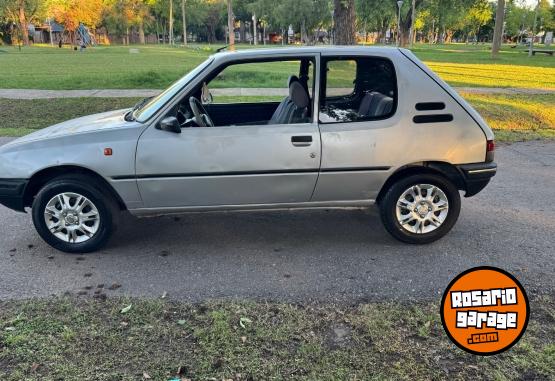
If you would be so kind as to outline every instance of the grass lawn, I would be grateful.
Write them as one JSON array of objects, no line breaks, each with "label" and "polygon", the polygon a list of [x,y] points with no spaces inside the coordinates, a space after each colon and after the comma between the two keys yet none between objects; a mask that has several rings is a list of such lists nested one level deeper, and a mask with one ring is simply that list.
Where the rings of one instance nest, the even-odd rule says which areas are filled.
[{"label": "grass lawn", "polygon": [[0,380],[138,380],[142,379],[167,380],[178,375],[183,379],[212,380],[308,379],[315,380],[363,379],[391,380],[432,379],[552,379],[555,375],[555,306],[553,298],[541,297],[531,302],[532,315],[527,331],[520,342],[508,352],[496,356],[484,357],[470,355],[457,348],[447,338],[442,328],[437,304],[412,304],[378,303],[350,306],[338,306],[329,304],[305,305],[246,302],[209,302],[198,305],[161,300],[115,299],[80,299],[69,298],[0,302]]},{"label": "grass lawn", "polygon": [[[555,94],[541,95],[509,95],[489,94],[485,95],[468,93],[461,94],[483,115],[489,124],[495,131],[497,140],[510,142],[515,141],[548,138],[555,139]],[[119,108],[131,107],[138,99],[134,98],[69,98],[67,99],[18,100],[0,99],[0,136],[21,136],[41,128],[76,117],[93,113],[107,111]],[[214,99],[219,102],[252,100],[258,97],[234,97],[218,96]],[[280,97],[270,99],[279,101]]]},{"label": "grass lawn", "polygon": [[[214,52],[215,47],[203,46],[184,48],[173,48],[157,45],[133,46],[141,52],[133,55],[129,47],[115,46],[89,48],[83,53],[73,51],[68,48],[35,47],[23,48],[20,52],[17,47],[0,47],[0,88],[72,89],[91,89],[114,88],[126,89],[139,88],[164,88],[190,70]],[[555,61],[553,57],[541,55],[529,58],[523,50],[504,47],[498,60],[493,61],[490,57],[489,46],[481,45],[452,44],[439,46],[417,45],[414,49],[415,54],[422,59],[443,78],[452,85],[459,86],[509,87],[555,89]],[[283,87],[282,78],[291,74],[288,67],[277,63],[246,73],[243,77],[249,80],[242,82],[243,87],[261,87],[261,80],[267,87]],[[269,66],[274,75],[268,76]],[[238,48],[247,48],[248,44]]]}]

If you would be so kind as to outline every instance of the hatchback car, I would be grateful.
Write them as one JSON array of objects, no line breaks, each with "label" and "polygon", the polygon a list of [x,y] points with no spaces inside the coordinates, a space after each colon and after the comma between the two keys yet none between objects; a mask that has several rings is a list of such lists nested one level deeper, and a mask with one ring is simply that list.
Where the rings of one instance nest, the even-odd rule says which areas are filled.
[{"label": "hatchback car", "polygon": [[31,206],[34,225],[42,238],[53,247],[66,252],[88,252],[96,250],[107,242],[123,210],[137,216],[206,211],[273,209],[366,207],[377,203],[384,226],[395,238],[408,243],[429,243],[445,235],[455,225],[461,206],[459,190],[467,197],[480,192],[495,173],[493,133],[477,112],[408,50],[392,48],[342,47],[310,47],[224,52],[213,55],[158,96],[140,102],[133,108],[83,117],[49,127],[0,147],[0,203],[20,212]]}]

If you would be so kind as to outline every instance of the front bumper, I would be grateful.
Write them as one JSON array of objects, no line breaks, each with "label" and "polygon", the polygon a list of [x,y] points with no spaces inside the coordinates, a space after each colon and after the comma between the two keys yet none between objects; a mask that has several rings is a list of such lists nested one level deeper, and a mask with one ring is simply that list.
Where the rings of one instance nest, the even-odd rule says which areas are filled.
[{"label": "front bumper", "polygon": [[25,211],[24,202],[24,195],[25,189],[29,181],[25,179],[0,179],[0,203],[9,208],[18,211],[23,212]]},{"label": "front bumper", "polygon": [[465,197],[470,197],[478,193],[488,184],[490,180],[497,172],[497,164],[494,162],[489,162],[485,163],[478,163],[458,165],[457,167],[462,174],[466,190]]}]

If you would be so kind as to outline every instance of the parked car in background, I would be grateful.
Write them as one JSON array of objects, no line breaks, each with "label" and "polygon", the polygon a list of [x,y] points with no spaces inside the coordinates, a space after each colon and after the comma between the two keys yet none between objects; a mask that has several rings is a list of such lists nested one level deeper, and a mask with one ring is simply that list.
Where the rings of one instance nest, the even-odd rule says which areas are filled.
[{"label": "parked car in background", "polygon": [[395,238],[408,243],[430,243],[445,235],[455,224],[461,207],[460,190],[468,197],[481,191],[495,173],[493,133],[478,113],[409,51],[395,48],[343,47],[310,47],[224,52],[215,54],[156,97],[139,103],[133,108],[83,117],[49,127],[0,147],[0,203],[19,211],[31,208],[35,228],[45,241],[59,250],[79,253],[97,250],[108,241],[123,210],[141,216],[205,211],[316,208],[368,207],[376,202],[385,227]]}]

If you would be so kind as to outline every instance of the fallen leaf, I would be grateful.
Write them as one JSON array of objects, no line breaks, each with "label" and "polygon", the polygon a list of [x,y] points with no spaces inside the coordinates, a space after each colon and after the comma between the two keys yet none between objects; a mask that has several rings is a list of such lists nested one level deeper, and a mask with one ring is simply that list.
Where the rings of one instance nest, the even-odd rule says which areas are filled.
[{"label": "fallen leaf", "polygon": [[132,308],[132,304],[129,305],[123,308],[120,312],[122,314],[128,313],[131,309]]},{"label": "fallen leaf", "polygon": [[36,372],[36,371],[39,367],[40,365],[37,363],[33,363],[31,367],[31,372]]},{"label": "fallen leaf", "polygon": [[248,323],[253,323],[251,322],[253,321],[248,318],[243,317],[241,318],[240,319],[239,323],[242,328],[246,328],[246,324],[244,323],[250,324]]},{"label": "fallen leaf", "polygon": [[180,325],[184,325],[186,324],[186,320],[181,319],[177,321],[177,324]]},{"label": "fallen leaf", "polygon": [[121,285],[117,283],[114,283],[107,289],[111,290],[115,290],[121,287]]},{"label": "fallen leaf", "polygon": [[120,325],[124,327],[128,326],[129,323],[125,321],[123,321],[119,324],[122,324]]},{"label": "fallen leaf", "polygon": [[151,379],[151,377],[148,373],[144,372],[143,374],[143,378],[146,379]]},{"label": "fallen leaf", "polygon": [[246,336],[242,336],[241,339],[241,340],[244,344],[247,340],[247,337]]}]

